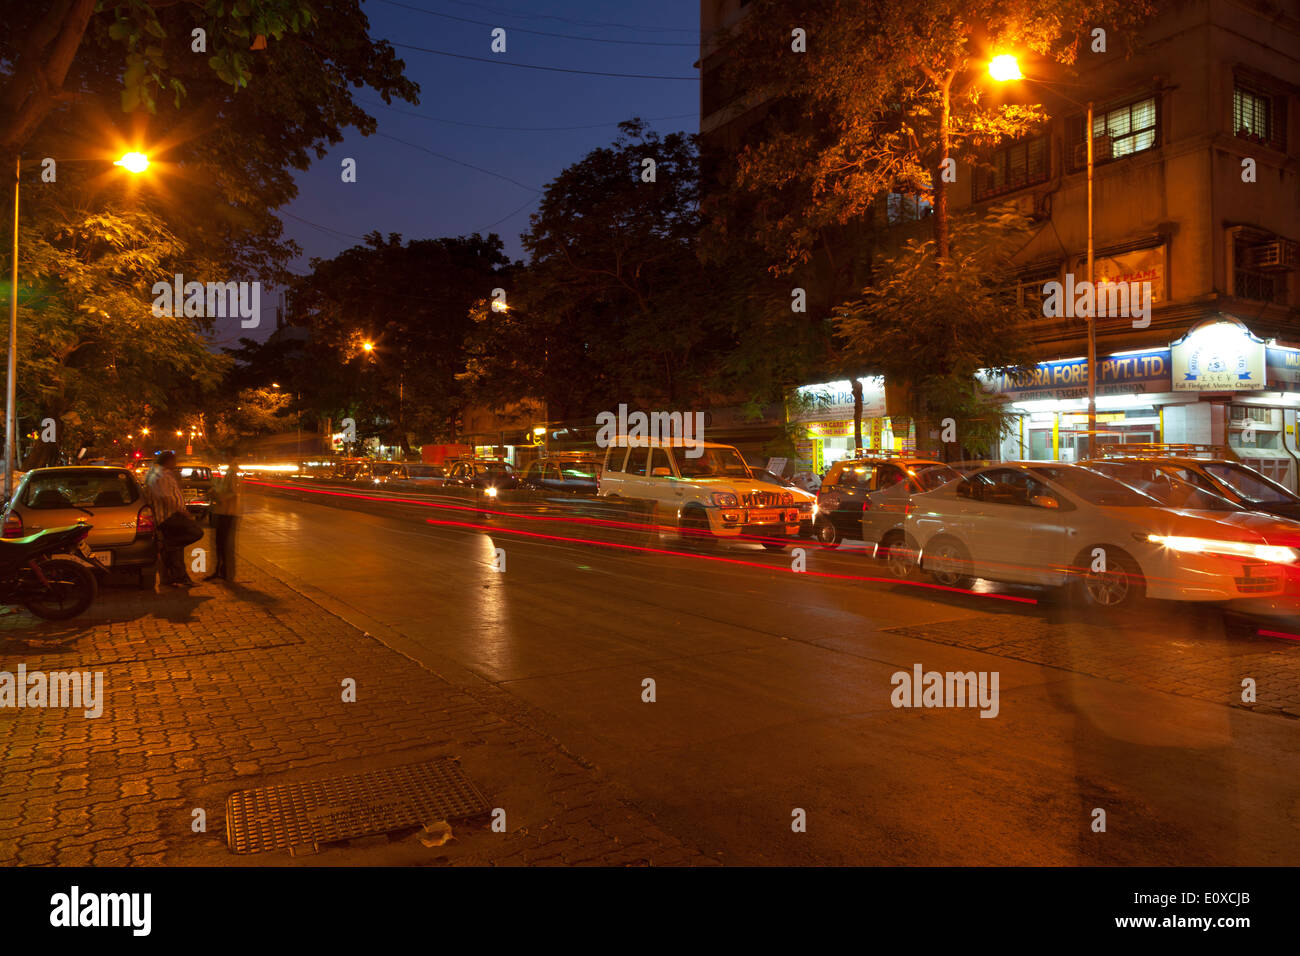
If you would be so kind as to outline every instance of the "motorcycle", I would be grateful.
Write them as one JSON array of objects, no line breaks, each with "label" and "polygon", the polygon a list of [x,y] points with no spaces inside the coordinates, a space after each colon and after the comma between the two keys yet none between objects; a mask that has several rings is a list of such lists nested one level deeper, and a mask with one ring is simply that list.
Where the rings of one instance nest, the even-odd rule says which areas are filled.
[{"label": "motorcycle", "polygon": [[49,620],[65,620],[81,615],[97,596],[98,582],[91,568],[99,565],[92,556],[86,541],[91,529],[89,525],[79,524],[67,527],[46,530],[24,538],[0,539],[0,603],[22,605],[39,617]]}]

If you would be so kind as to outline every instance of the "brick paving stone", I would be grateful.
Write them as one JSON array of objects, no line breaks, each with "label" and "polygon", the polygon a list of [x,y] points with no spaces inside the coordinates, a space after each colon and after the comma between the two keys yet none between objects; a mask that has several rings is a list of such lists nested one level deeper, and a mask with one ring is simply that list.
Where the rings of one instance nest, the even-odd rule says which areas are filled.
[{"label": "brick paving stone", "polygon": [[[104,675],[103,715],[88,720],[79,709],[46,708],[0,711],[0,862],[27,865],[240,865],[250,861],[225,850],[224,800],[234,790],[278,781],[280,774],[299,780],[356,772],[353,767],[404,762],[396,756],[465,755],[485,747],[500,780],[513,780],[526,767],[541,780],[532,794],[544,817],[504,834],[491,834],[485,824],[460,824],[455,841],[415,859],[415,840],[344,850],[357,862],[416,862],[428,865],[648,865],[716,863],[666,834],[647,816],[622,802],[594,769],[571,757],[534,726],[529,706],[496,685],[460,689],[323,609],[251,561],[243,561],[237,587],[205,584],[188,592],[158,593],[108,586],[84,618],[59,624],[38,621],[22,611],[0,618],[0,670],[96,670]],[[280,856],[270,862],[286,865],[320,865],[320,856]],[[355,678],[359,692],[355,704],[341,701],[342,678]],[[191,831],[192,809],[206,810],[207,833]]]}]

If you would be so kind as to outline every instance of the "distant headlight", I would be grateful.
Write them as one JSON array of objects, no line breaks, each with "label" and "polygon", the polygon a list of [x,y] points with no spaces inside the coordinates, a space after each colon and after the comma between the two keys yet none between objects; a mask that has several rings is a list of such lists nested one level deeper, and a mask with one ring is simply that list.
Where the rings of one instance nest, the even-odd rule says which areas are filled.
[{"label": "distant headlight", "polygon": [[718,507],[726,507],[733,508],[738,506],[738,500],[736,495],[732,493],[713,493],[711,497],[714,505]]},{"label": "distant headlight", "polygon": [[1300,561],[1300,551],[1289,547],[1233,541],[1180,536],[1165,536],[1148,534],[1146,540],[1178,552],[1205,554],[1214,554],[1258,560],[1266,562],[1288,564]]},{"label": "distant headlight", "polygon": [[485,495],[489,497],[496,497],[498,493],[498,489],[494,486],[489,486],[484,489]]}]

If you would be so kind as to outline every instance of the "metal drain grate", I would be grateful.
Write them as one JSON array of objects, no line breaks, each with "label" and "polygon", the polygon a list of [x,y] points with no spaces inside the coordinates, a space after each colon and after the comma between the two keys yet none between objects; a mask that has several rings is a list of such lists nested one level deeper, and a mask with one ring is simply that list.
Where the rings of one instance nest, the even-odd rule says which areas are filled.
[{"label": "metal drain grate", "polygon": [[452,759],[443,759],[309,782],[278,785],[234,792],[226,800],[226,828],[228,845],[235,854],[247,854],[344,840],[423,825],[441,820],[464,819],[489,812],[487,802]]}]

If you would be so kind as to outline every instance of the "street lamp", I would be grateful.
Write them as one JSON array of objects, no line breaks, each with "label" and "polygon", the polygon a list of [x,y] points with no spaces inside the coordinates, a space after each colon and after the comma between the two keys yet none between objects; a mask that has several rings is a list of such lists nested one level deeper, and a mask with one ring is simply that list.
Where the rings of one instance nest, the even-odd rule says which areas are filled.
[{"label": "street lamp", "polygon": [[[7,375],[6,414],[4,452],[4,490],[6,499],[12,496],[15,459],[16,405],[16,383],[18,264],[21,157],[15,157],[15,169],[13,214],[12,259]],[[136,152],[127,152],[113,164],[122,167],[136,175],[142,172],[150,165],[146,155]]]},{"label": "street lamp", "polygon": [[[1057,95],[1075,105],[1086,109],[1087,248],[1086,261],[1088,287],[1094,291],[1093,306],[1086,317],[1088,334],[1088,418],[1087,451],[1090,458],[1096,454],[1096,304],[1094,280],[1094,136],[1093,125],[1094,103],[1091,99],[1085,104],[1057,90]],[[989,64],[990,75],[999,82],[1023,79],[1044,86],[1057,86],[1047,81],[1023,76],[1014,55],[1003,54],[994,57]]]}]

